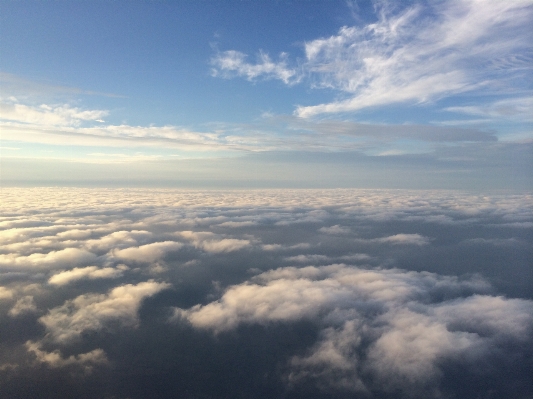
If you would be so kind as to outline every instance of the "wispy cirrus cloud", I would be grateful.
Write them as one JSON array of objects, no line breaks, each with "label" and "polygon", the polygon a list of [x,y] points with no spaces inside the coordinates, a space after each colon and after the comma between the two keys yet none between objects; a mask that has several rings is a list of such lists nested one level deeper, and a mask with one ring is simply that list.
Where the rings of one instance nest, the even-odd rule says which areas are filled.
[{"label": "wispy cirrus cloud", "polygon": [[14,103],[0,102],[0,111],[1,119],[9,121],[18,121],[24,123],[53,126],[76,126],[85,121],[104,122],[101,118],[107,115],[109,111],[101,110],[84,110],[77,108],[73,108],[68,105],[62,105],[52,106],[44,104],[37,106],[30,106],[18,103]]},{"label": "wispy cirrus cloud", "polygon": [[[307,41],[304,46],[305,56],[297,69],[288,67],[287,55],[276,65],[262,52],[256,64],[247,63],[244,54],[232,50],[217,54],[212,61],[216,68],[214,75],[241,76],[251,81],[260,77],[279,79],[288,84],[305,81],[312,87],[333,89],[343,93],[345,98],[328,103],[297,107],[295,114],[301,117],[310,117],[321,114],[357,111],[364,108],[402,102],[422,103],[461,93],[482,91],[507,94],[509,88],[522,89],[513,79],[521,78],[531,67],[532,54],[528,26],[531,20],[532,6],[531,1],[502,2],[458,0],[430,5],[418,4],[404,8],[384,3],[377,7],[377,21],[361,26],[344,26],[333,36]],[[283,75],[272,71],[284,71]]]},{"label": "wispy cirrus cloud", "polygon": [[257,57],[257,63],[253,64],[246,61],[247,56],[243,53],[233,50],[221,52],[211,59],[211,64],[213,65],[212,76],[220,76],[226,78],[237,76],[244,76],[248,81],[253,81],[260,77],[264,79],[278,79],[287,84],[292,84],[297,82],[300,78],[296,70],[288,67],[287,62],[288,55],[285,53],[280,54],[280,60],[277,62],[272,61],[269,55],[264,52],[260,51]]},{"label": "wispy cirrus cloud", "polygon": [[445,108],[446,111],[461,113],[480,117],[484,117],[488,119],[518,119],[522,120],[533,121],[532,110],[533,112],[533,97],[521,97],[519,98],[507,99],[495,101],[494,102],[482,105],[469,105],[449,107]]}]

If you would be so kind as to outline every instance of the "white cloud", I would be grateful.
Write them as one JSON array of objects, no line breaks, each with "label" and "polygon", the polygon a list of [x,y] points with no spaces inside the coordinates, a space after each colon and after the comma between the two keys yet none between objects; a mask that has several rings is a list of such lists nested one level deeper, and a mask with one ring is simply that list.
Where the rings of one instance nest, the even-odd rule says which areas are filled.
[{"label": "white cloud", "polygon": [[158,242],[144,245],[137,247],[133,247],[122,249],[113,250],[112,255],[121,259],[125,259],[136,262],[153,262],[162,258],[169,252],[178,251],[184,244],[173,241],[165,241],[163,242]]},{"label": "white cloud", "polygon": [[200,248],[207,252],[216,253],[231,252],[239,250],[250,246],[251,244],[250,240],[246,240],[229,238],[218,238],[218,236],[210,232],[203,232],[184,231],[177,233],[182,237],[190,241],[195,247]]},{"label": "white cloud", "polygon": [[198,305],[188,310],[177,309],[177,316],[187,318],[194,326],[221,331],[231,329],[241,323],[266,323],[277,320],[296,320],[321,314],[327,309],[331,312],[338,309],[353,310],[357,300],[389,302],[394,301],[403,302],[408,299],[413,299],[438,284],[452,287],[464,285],[480,289],[486,288],[485,282],[473,281],[461,283],[450,277],[441,277],[430,273],[422,274],[397,270],[367,270],[347,267],[343,265],[297,268],[291,267],[278,269],[266,272],[254,278],[255,283],[249,282],[231,287],[226,291],[220,300],[204,306]]},{"label": "white cloud", "polygon": [[109,112],[102,110],[82,110],[78,108],[72,108],[68,105],[52,106],[44,104],[37,107],[16,103],[8,103],[0,101],[0,119],[10,121],[20,122],[25,124],[29,124],[49,126],[65,126],[78,125],[84,121],[96,121],[100,122],[102,117],[106,116]]},{"label": "white cloud", "polygon": [[125,327],[136,327],[138,323],[137,312],[143,300],[171,286],[167,283],[160,283],[150,280],[136,285],[128,284],[114,288],[107,294],[86,294],[67,301],[61,306],[52,309],[45,315],[39,318],[39,322],[44,325],[48,333],[47,337],[58,343],[65,343],[78,339],[84,331],[99,331],[111,323],[117,323]]},{"label": "white cloud", "polygon": [[321,334],[321,340],[315,346],[309,355],[301,357],[295,356],[290,360],[291,371],[288,377],[289,382],[294,385],[312,379],[323,381],[322,384],[331,385],[336,388],[341,388],[350,391],[366,392],[367,388],[358,374],[359,361],[355,352],[355,348],[359,345],[361,336],[358,330],[358,326],[356,321],[352,320],[346,322],[342,328],[338,330],[330,327],[323,330]]},{"label": "white cloud", "polygon": [[273,62],[268,54],[261,52],[258,55],[258,62],[254,64],[246,62],[246,55],[237,51],[231,50],[222,52],[212,58],[211,62],[214,67],[212,71],[213,76],[220,76],[224,77],[241,76],[250,81],[256,80],[259,76],[268,79],[278,79],[287,84],[295,83],[298,79],[296,70],[287,67],[287,54],[281,53],[279,62]]},{"label": "white cloud", "polygon": [[134,230],[130,231],[120,230],[122,231],[117,231],[102,237],[85,241],[84,246],[90,250],[107,250],[117,248],[131,247],[145,241],[151,237],[153,233],[143,230]]},{"label": "white cloud", "polygon": [[25,296],[19,299],[18,299],[14,306],[10,310],[8,313],[10,317],[17,317],[26,313],[32,313],[37,311],[37,308],[35,304],[33,296]]},{"label": "white cloud", "polygon": [[[481,277],[458,277],[390,269],[396,250],[415,256],[432,239],[420,234],[395,234],[398,226],[440,237],[459,228],[465,235],[455,239],[463,252],[476,249],[468,243],[522,245],[506,248],[525,250],[525,230],[533,220],[533,201],[530,193],[509,195],[447,191],[369,190],[223,190],[42,188],[24,189],[6,187],[1,192],[5,243],[25,244],[29,248],[44,240],[76,247],[57,251],[2,253],[0,300],[6,316],[32,311],[45,330],[25,347],[39,364],[49,367],[95,368],[105,364],[105,354],[89,346],[93,332],[105,332],[120,340],[121,327],[132,328],[139,324],[138,311],[144,299],[170,286],[166,281],[188,284],[187,276],[201,272],[209,281],[227,273],[219,267],[227,267],[233,286],[214,283],[212,292],[194,307],[175,309],[174,321],[221,334],[245,325],[261,324],[270,328],[305,320],[317,329],[316,342],[294,352],[287,348],[284,378],[292,385],[309,384],[323,390],[340,389],[361,393],[404,390],[420,387],[420,397],[438,397],[435,386],[449,361],[473,370],[477,364],[500,359],[503,353],[520,358],[516,352],[533,343],[533,301],[488,295],[495,291]],[[110,291],[83,292],[86,283],[63,287],[80,279],[121,278]],[[169,251],[180,250],[184,242],[215,255],[190,258],[196,251],[184,251],[177,261],[159,262]],[[321,227],[340,233],[348,225],[353,236],[324,236]],[[137,284],[138,278],[152,273],[162,280]],[[374,268],[329,264],[338,261],[381,266]],[[200,226],[207,231],[179,231],[187,226]],[[257,223],[250,229],[232,229],[250,221]],[[93,290],[107,290],[108,283],[90,285]],[[290,260],[295,266],[272,270]],[[475,238],[477,229],[483,229],[483,239]],[[133,269],[126,273],[127,266],[114,264],[123,261]],[[250,254],[231,252],[251,248]],[[448,246],[433,249],[454,251]],[[227,226],[231,235],[221,234]],[[383,255],[383,245],[391,245]],[[82,353],[74,351],[81,343]],[[299,267],[306,264],[327,265]]]},{"label": "white cloud", "polygon": [[65,271],[55,274],[49,278],[48,283],[54,285],[61,286],[83,279],[96,279],[117,278],[123,276],[123,270],[108,267],[106,268],[99,268],[96,266],[90,266],[82,268],[75,268],[71,270]]},{"label": "white cloud", "polygon": [[389,243],[397,245],[417,245],[421,246],[429,244],[430,240],[428,237],[425,237],[418,234],[396,234],[396,235],[375,239],[375,241],[385,243]]},{"label": "white cloud", "polygon": [[14,295],[13,291],[5,287],[0,286],[0,300],[9,300],[14,297],[12,296]]},{"label": "white cloud", "polygon": [[350,228],[346,227],[343,227],[339,225],[333,225],[335,226],[326,227],[322,227],[317,231],[319,231],[326,234],[337,235],[342,235],[351,233]]},{"label": "white cloud", "polygon": [[62,356],[61,352],[58,349],[51,352],[42,351],[40,342],[27,341],[25,345],[28,352],[33,353],[38,363],[44,363],[53,368],[58,368],[72,365],[81,366],[85,372],[90,373],[94,366],[108,364],[108,360],[105,353],[102,349],[96,349],[86,353],[76,355],[72,355],[66,358]]},{"label": "white cloud", "polygon": [[[513,88],[512,76],[530,67],[523,59],[531,48],[528,29],[531,19],[531,1],[496,2],[492,1],[459,0],[440,3],[402,7],[378,3],[377,21],[363,26],[342,27],[336,35],[305,42],[305,60],[301,61],[298,69],[289,67],[286,54],[276,64],[262,51],[256,64],[245,62],[246,55],[234,50],[219,53],[213,58],[214,74],[226,77],[241,76],[253,81],[259,77],[279,79],[288,84],[308,79],[313,87],[334,89],[346,94],[347,99],[311,106],[299,106],[295,113],[301,117],[310,117],[318,114],[356,111],[363,108],[407,101],[420,103],[459,93],[486,89],[508,94],[507,88]],[[503,80],[499,70],[507,71]]]},{"label": "white cloud", "polygon": [[[292,357],[290,364],[289,383],[296,384],[312,379],[319,379],[321,384],[356,391],[367,390],[362,380],[370,375],[386,391],[406,387],[422,392],[420,396],[438,396],[437,385],[442,372],[441,361],[448,360],[467,362],[492,353],[505,342],[532,342],[533,300],[509,299],[480,294],[490,287],[485,281],[474,278],[462,281],[455,277],[390,269],[377,269],[369,270],[341,265],[329,266],[297,268],[291,267],[272,270],[254,277],[249,281],[229,287],[219,300],[187,309],[175,309],[173,320],[177,322],[185,320],[195,327],[219,333],[234,329],[241,324],[265,324],[311,319],[323,328],[319,339],[307,354]],[[429,298],[440,296],[444,291],[450,300],[432,302]],[[479,294],[463,297],[467,291]]]},{"label": "white cloud", "polygon": [[[354,111],[366,107],[405,101],[423,102],[460,92],[480,89],[480,81],[486,87],[495,89],[498,85],[492,76],[494,66],[486,66],[486,62],[501,58],[510,58],[529,47],[526,33],[531,13],[531,1],[501,2],[464,0],[435,5],[432,9],[426,10],[419,6],[407,9],[397,14],[392,14],[382,9],[378,22],[362,27],[343,27],[336,36],[306,43],[306,52],[309,69],[318,74],[318,86],[331,87],[353,95],[349,99],[332,103],[298,108],[296,112],[299,116],[306,117],[322,113]],[[485,63],[485,68],[479,69]]]},{"label": "white cloud", "polygon": [[18,271],[27,270],[44,270],[58,268],[63,268],[67,266],[79,265],[91,263],[95,262],[97,257],[92,253],[82,249],[72,248],[68,248],[58,251],[52,251],[48,253],[35,253],[28,256],[20,256],[14,253],[6,254],[0,254],[0,270],[14,270]]}]

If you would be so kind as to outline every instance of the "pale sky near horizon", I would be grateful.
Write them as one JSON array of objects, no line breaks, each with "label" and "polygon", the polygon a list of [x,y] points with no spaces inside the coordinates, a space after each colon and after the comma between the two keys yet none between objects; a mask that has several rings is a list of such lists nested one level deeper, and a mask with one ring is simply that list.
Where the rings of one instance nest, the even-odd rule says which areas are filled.
[{"label": "pale sky near horizon", "polygon": [[339,187],[533,189],[532,2],[456,0],[435,2],[295,1],[66,2],[0,1],[0,84],[1,178],[4,185],[63,185],[237,187]]}]

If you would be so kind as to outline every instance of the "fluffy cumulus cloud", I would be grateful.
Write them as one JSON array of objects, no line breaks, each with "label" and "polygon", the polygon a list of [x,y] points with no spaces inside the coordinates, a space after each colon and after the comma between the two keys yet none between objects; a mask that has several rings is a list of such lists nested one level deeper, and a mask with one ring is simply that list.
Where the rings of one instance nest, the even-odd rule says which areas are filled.
[{"label": "fluffy cumulus cloud", "polygon": [[39,318],[39,322],[45,326],[49,338],[57,342],[66,342],[77,339],[85,331],[98,331],[106,327],[108,323],[117,322],[122,326],[133,327],[138,324],[137,312],[143,299],[153,295],[162,290],[170,287],[169,283],[159,283],[152,280],[135,285],[129,284],[112,289],[108,294],[86,294],[68,301],[61,306],[52,309],[45,315]]},{"label": "fluffy cumulus cloud", "polygon": [[210,232],[201,232],[183,231],[178,234],[186,239],[190,240],[194,246],[202,249],[208,252],[216,253],[237,251],[250,245],[250,240],[237,239],[231,238],[219,238],[214,234]]},{"label": "fluffy cumulus cloud", "polygon": [[5,254],[0,255],[0,268],[4,270],[28,270],[32,271],[39,270],[46,270],[64,267],[67,265],[78,265],[90,263],[96,261],[96,256],[92,253],[82,249],[74,248],[67,248],[62,250],[45,253],[36,253],[26,256],[20,256],[15,253]]},{"label": "fluffy cumulus cloud", "polygon": [[[241,324],[286,322],[304,319],[314,320],[323,327],[319,340],[307,355],[293,357],[290,362],[292,368],[289,378],[292,382],[320,378],[322,384],[359,391],[367,391],[362,376],[370,374],[392,392],[400,387],[433,394],[441,372],[439,364],[445,361],[459,361],[487,356],[497,347],[507,340],[532,343],[533,301],[503,298],[474,293],[487,291],[488,284],[480,279],[459,280],[453,277],[391,269],[387,270],[369,270],[339,265],[322,267],[288,268],[277,269],[257,276],[251,281],[228,288],[219,300],[187,309],[176,309],[173,320],[186,320],[197,328],[220,332],[235,329]],[[431,300],[444,296],[448,300]]]},{"label": "fluffy cumulus cloud", "polygon": [[163,257],[167,252],[179,250],[183,244],[171,241],[167,241],[163,242],[159,242],[136,247],[132,247],[113,251],[113,255],[118,258],[141,262],[152,262]]},{"label": "fluffy cumulus cloud", "polygon": [[[194,396],[233,396],[304,397],[317,398],[354,396],[424,398],[485,396],[526,398],[532,394],[533,308],[531,281],[533,202],[530,194],[475,194],[452,191],[356,190],[274,190],[220,191],[115,189],[3,188],[2,195],[0,266],[0,381],[7,397],[24,397],[25,387],[43,393],[43,380],[71,387],[67,396],[116,397],[126,394],[133,398],[146,397],[146,391],[136,390],[140,381],[160,398],[171,392],[192,392]],[[209,384],[198,384],[196,377],[217,370]]]},{"label": "fluffy cumulus cloud", "polygon": [[35,312],[37,309],[34,300],[33,296],[24,296],[16,301],[15,305],[12,307],[8,313],[10,316],[15,317],[30,312]]},{"label": "fluffy cumulus cloud", "polygon": [[86,353],[74,355],[65,358],[58,349],[51,352],[47,352],[42,350],[39,343],[28,341],[25,346],[29,352],[34,354],[37,363],[44,363],[53,368],[57,368],[74,365],[82,367],[86,373],[91,373],[93,366],[106,365],[108,361],[106,356],[102,349],[96,349]]},{"label": "fluffy cumulus cloud", "polygon": [[71,270],[60,272],[53,275],[49,278],[48,283],[50,284],[59,286],[68,284],[75,281],[85,279],[93,279],[116,278],[121,277],[124,269],[127,269],[127,266],[115,268],[108,267],[106,268],[99,268],[96,266],[89,266],[82,268],[75,268]]}]

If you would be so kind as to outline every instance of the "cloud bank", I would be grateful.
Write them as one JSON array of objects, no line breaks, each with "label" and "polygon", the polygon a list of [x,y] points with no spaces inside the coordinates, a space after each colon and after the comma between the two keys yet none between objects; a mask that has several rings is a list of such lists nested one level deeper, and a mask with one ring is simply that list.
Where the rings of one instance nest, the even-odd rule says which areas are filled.
[{"label": "cloud bank", "polygon": [[5,188],[2,193],[0,288],[0,381],[7,398],[28,396],[28,389],[50,398],[61,386],[66,396],[168,397],[173,392],[191,392],[192,396],[303,397],[435,398],[484,396],[526,398],[532,394],[533,310],[531,231],[533,220],[531,194],[474,194],[455,191],[365,190],[272,190],[222,191],[111,189]]}]

